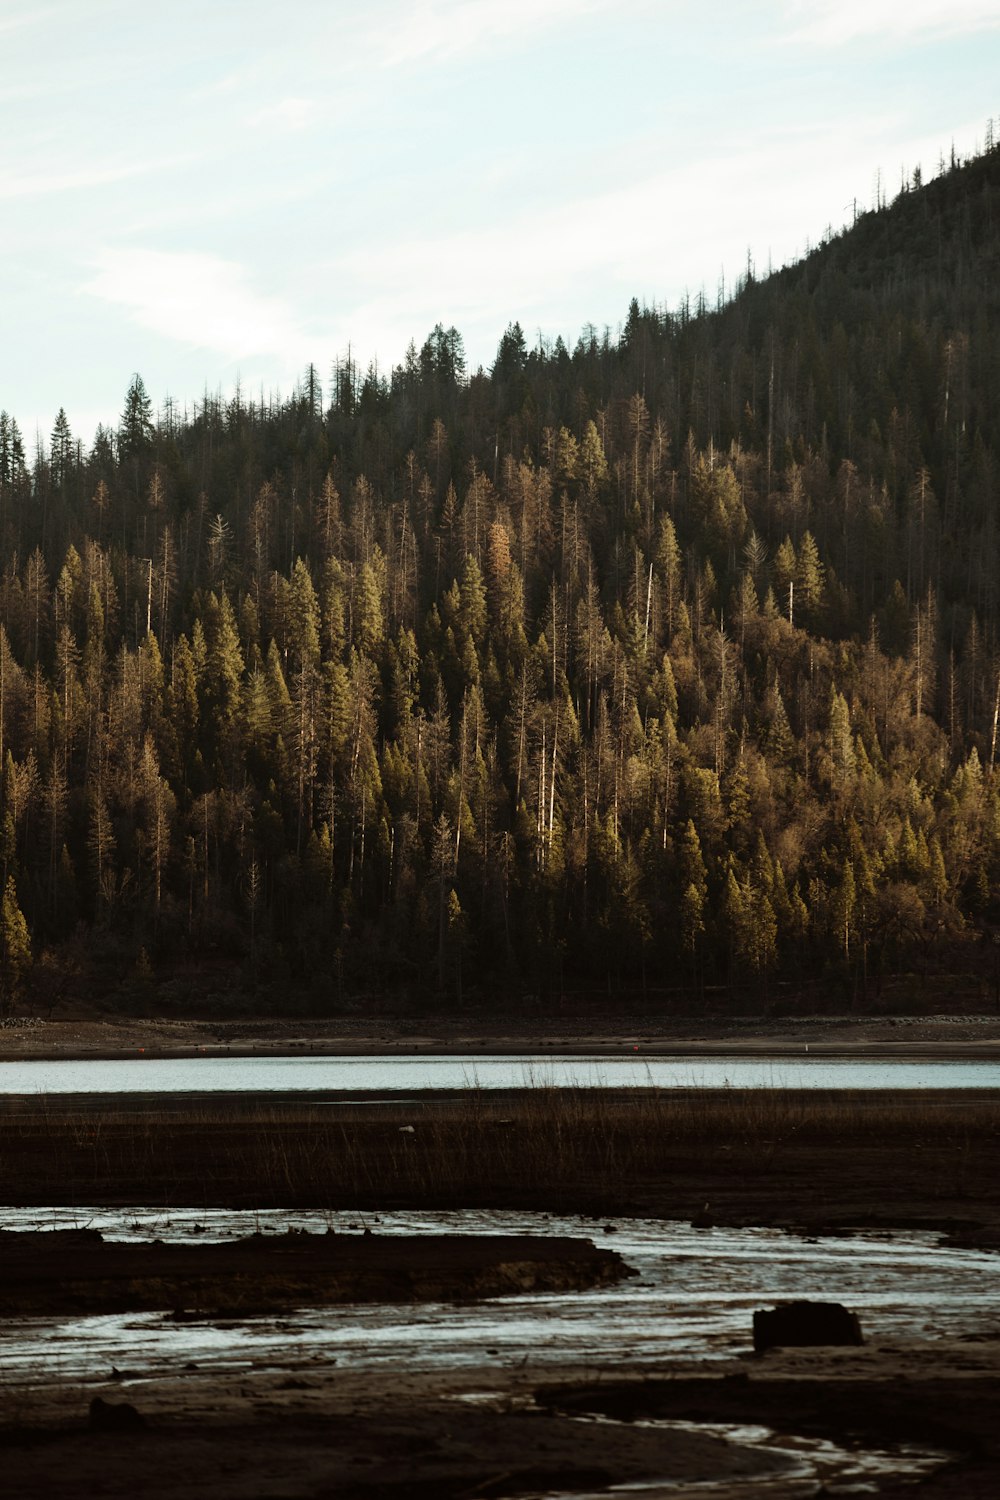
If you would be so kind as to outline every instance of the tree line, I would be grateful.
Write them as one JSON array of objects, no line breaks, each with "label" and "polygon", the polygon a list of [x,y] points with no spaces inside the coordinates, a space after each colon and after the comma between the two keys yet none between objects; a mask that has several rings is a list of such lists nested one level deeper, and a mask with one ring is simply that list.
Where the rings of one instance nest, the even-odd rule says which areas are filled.
[{"label": "tree line", "polygon": [[28,455],[15,420],[0,413],[0,960],[5,1005],[68,985],[244,983],[309,993],[318,1005],[355,1003],[361,993],[507,1004],[511,996],[646,996],[649,1005],[766,1004],[797,994],[872,1004],[892,981],[960,992],[996,982],[1000,832],[997,497],[1000,154],[992,147],[829,236],[798,265],[673,312],[632,304],[620,331],[586,329],[572,350],[506,330],[490,370],[468,371],[460,334],[439,326],[388,375],[338,360],[325,383],[311,366],[290,399],[207,396],[189,409],[154,404],[135,375],[118,422],[85,448],[60,409],[49,442]]}]

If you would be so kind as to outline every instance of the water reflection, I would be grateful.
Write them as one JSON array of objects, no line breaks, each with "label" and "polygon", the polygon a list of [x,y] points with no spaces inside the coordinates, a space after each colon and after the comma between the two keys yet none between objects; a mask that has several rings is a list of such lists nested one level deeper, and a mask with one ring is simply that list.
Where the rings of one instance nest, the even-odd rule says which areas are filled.
[{"label": "water reflection", "polygon": [[0,1094],[255,1092],[308,1093],[380,1093],[393,1097],[428,1090],[551,1088],[622,1088],[637,1087],[694,1088],[883,1089],[1000,1089],[1000,1062],[981,1060],[931,1060],[715,1057],[711,1058],[648,1056],[632,1052],[625,1056],[389,1056],[385,1057],[277,1056],[163,1058],[143,1057],[109,1060],[16,1061],[0,1063]]}]

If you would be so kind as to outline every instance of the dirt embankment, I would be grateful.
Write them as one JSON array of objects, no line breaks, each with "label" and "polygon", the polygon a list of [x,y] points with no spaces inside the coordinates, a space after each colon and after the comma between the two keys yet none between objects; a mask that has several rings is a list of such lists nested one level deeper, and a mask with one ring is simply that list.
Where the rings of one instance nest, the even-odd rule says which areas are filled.
[{"label": "dirt embankment", "polygon": [[993,1014],[893,1016],[809,1016],[798,1018],[714,1018],[702,1016],[659,1018],[621,1013],[606,1017],[561,1015],[547,1020],[520,1017],[506,1026],[501,1017],[449,1016],[371,1018],[343,1016],[322,1020],[283,1019],[195,1020],[168,1017],[46,1020],[29,1016],[9,1018],[0,1023],[0,1060],[153,1056],[231,1055],[406,1055],[413,1052],[498,1055],[553,1051],[595,1053],[639,1050],[647,1053],[799,1056],[806,1052],[822,1056],[1000,1057],[1000,1016]]},{"label": "dirt embankment", "polygon": [[174,1310],[177,1317],[268,1313],[296,1307],[371,1302],[395,1303],[477,1299],[513,1294],[579,1290],[610,1284],[630,1274],[618,1254],[581,1238],[517,1236],[461,1236],[379,1237],[368,1230],[363,1236],[288,1232],[280,1236],[254,1235],[241,1240],[199,1245],[105,1242],[98,1231],[87,1229],[39,1232],[0,1232],[0,1317],[74,1315],[147,1310]]}]

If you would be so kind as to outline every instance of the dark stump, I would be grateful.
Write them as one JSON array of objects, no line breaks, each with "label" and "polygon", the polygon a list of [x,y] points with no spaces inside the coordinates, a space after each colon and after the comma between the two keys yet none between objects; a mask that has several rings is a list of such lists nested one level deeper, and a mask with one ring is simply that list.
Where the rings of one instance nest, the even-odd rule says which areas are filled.
[{"label": "dark stump", "polygon": [[838,1303],[828,1302],[794,1301],[780,1304],[772,1310],[756,1310],[753,1315],[754,1348],[758,1354],[779,1347],[805,1347],[839,1345],[860,1345],[864,1342],[857,1315]]}]

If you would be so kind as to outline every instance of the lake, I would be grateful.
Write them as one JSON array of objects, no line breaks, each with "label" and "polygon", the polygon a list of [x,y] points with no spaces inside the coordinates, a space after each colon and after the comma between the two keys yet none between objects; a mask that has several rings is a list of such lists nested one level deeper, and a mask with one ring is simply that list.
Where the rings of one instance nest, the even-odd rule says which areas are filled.
[{"label": "lake", "polygon": [[0,1094],[141,1093],[315,1093],[400,1096],[431,1091],[518,1089],[522,1088],[823,1089],[1000,1090],[1000,1061],[738,1057],[699,1057],[524,1054],[512,1056],[217,1056],[178,1058],[137,1057],[128,1059],[17,1061],[0,1063]]}]

